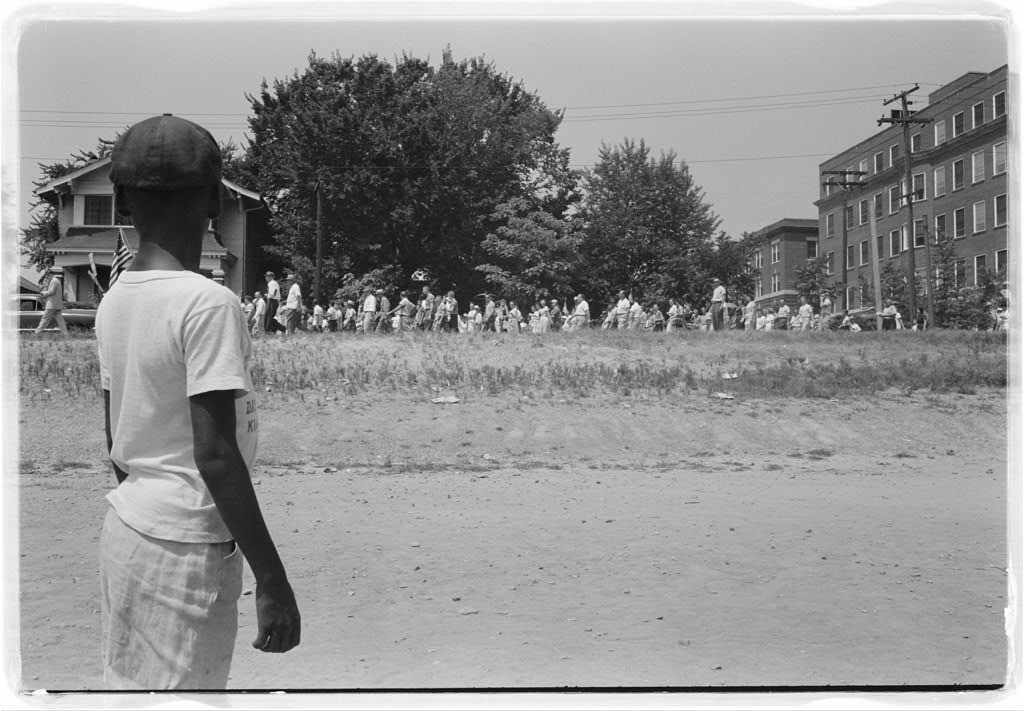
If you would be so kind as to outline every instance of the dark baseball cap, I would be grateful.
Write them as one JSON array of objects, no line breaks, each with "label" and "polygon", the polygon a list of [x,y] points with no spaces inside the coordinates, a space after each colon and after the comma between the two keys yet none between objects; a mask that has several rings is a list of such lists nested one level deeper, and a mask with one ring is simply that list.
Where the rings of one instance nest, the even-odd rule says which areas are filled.
[{"label": "dark baseball cap", "polygon": [[204,128],[188,120],[168,114],[146,119],[133,125],[117,139],[112,150],[110,178],[113,183],[127,187],[161,191],[171,191],[215,185],[222,179],[222,161],[220,151],[212,135]]}]

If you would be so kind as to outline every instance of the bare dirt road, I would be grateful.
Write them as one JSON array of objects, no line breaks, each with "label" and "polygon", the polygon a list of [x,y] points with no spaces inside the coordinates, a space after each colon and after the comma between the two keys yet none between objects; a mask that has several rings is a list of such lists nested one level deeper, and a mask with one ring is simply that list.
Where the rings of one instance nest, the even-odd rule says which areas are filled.
[{"label": "bare dirt road", "polygon": [[[694,398],[579,403],[487,397],[441,406],[419,396],[365,394],[344,400],[268,399],[261,411],[261,461],[253,478],[303,611],[302,645],[285,656],[262,655],[248,645],[255,636],[252,574],[246,574],[231,687],[272,689],[629,686],[995,684],[1005,681],[1006,509],[1005,393],[969,395],[881,394],[862,399],[765,401]],[[20,555],[21,666],[24,689],[94,689],[100,687],[97,539],[113,477],[105,463],[100,401],[87,395],[59,406],[66,426],[55,436],[45,400],[21,408]]]}]

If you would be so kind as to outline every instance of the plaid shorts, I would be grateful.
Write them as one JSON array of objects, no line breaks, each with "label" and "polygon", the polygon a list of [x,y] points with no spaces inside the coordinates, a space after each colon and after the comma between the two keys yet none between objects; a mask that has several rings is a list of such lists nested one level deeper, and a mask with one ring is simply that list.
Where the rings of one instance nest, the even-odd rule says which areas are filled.
[{"label": "plaid shorts", "polygon": [[181,543],[149,537],[124,524],[111,507],[105,519],[100,542],[100,568],[104,683],[107,689],[155,690],[172,689],[225,689],[238,630],[238,604],[242,583],[242,554],[235,543]]}]

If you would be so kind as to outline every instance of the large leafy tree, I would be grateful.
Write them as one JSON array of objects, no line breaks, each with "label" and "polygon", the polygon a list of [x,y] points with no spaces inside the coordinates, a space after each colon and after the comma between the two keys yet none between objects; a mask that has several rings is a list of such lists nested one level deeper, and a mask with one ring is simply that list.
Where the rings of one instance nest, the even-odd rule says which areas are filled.
[{"label": "large leafy tree", "polygon": [[620,288],[640,296],[661,300],[690,293],[705,279],[707,269],[714,268],[714,236],[720,222],[690,173],[687,165],[672,152],[663,153],[655,160],[645,143],[626,140],[619,146],[601,145],[598,162],[584,177],[584,197],[580,215],[583,234],[581,253],[585,266],[584,277],[588,293],[600,300],[607,300]]},{"label": "large leafy tree", "polygon": [[480,58],[458,61],[446,50],[437,69],[420,59],[403,56],[392,65],[371,54],[357,59],[310,55],[307,70],[262,86],[258,94],[248,97],[252,107],[250,144],[245,169],[248,182],[265,196],[272,210],[277,253],[309,281],[313,277],[319,189],[324,259],[324,293],[332,293],[349,274],[358,281],[367,273],[396,274],[395,282],[406,280],[417,270],[426,270],[441,289],[455,287],[464,293],[484,287],[484,275],[475,269],[480,242],[506,217],[497,207],[520,196],[557,146],[553,139],[562,116],[546,108],[539,98]]}]

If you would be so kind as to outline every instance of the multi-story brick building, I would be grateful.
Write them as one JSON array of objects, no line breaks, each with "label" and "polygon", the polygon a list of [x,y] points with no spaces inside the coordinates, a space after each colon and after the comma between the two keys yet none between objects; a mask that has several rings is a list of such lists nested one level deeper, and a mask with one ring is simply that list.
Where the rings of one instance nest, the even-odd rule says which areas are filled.
[{"label": "multi-story brick building", "polygon": [[[894,260],[905,272],[909,270],[909,250],[913,247],[918,294],[925,294],[926,240],[940,234],[954,234],[958,259],[955,279],[964,285],[974,285],[985,270],[1007,270],[1007,69],[1005,65],[989,73],[970,72],[928,95],[926,108],[911,107],[912,118],[929,122],[911,127],[911,155],[914,222],[912,239],[907,223],[908,215],[903,129],[896,123],[822,163],[819,201],[819,251],[830,256],[835,282],[842,287],[836,306],[854,308],[873,303],[871,292],[859,286],[872,283],[871,246],[871,221],[875,223],[879,261]],[[825,185],[836,171],[848,172],[846,182],[856,181],[860,184],[847,188]]]},{"label": "multi-story brick building", "polygon": [[777,309],[784,301],[792,308],[798,305],[798,294],[795,287],[796,275],[794,267],[819,256],[818,247],[819,243],[818,220],[814,219],[785,218],[759,230],[751,235],[759,247],[753,254],[752,265],[756,273],[754,295],[757,306]]}]

